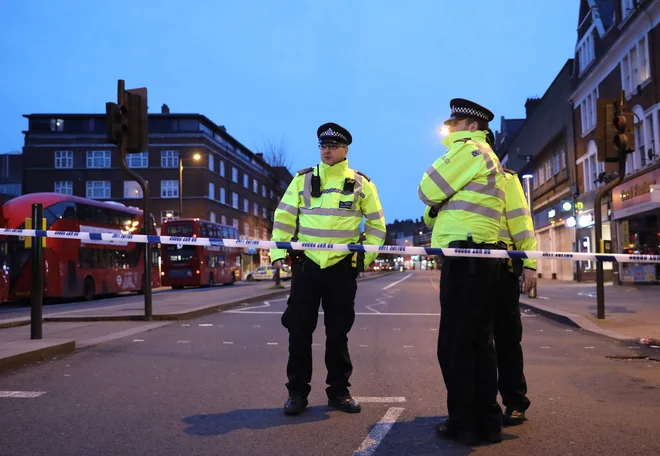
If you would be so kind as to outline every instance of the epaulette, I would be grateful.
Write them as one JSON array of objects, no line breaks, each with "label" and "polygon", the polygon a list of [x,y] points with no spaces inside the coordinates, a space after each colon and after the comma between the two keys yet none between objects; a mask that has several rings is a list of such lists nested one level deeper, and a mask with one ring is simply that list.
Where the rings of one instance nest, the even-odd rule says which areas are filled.
[{"label": "epaulette", "polygon": [[506,168],[503,167],[502,170],[507,173],[514,175],[515,175],[517,174],[518,173],[510,169]]},{"label": "epaulette", "polygon": [[366,179],[366,180],[370,182],[370,178],[363,173],[357,170],[355,170],[355,173],[360,175]]},{"label": "epaulette", "polygon": [[460,139],[459,139],[453,142],[465,142],[470,141],[471,138],[462,138]]},{"label": "epaulette", "polygon": [[311,172],[313,169],[313,167],[309,167],[298,171],[297,173],[298,175],[302,175]]}]

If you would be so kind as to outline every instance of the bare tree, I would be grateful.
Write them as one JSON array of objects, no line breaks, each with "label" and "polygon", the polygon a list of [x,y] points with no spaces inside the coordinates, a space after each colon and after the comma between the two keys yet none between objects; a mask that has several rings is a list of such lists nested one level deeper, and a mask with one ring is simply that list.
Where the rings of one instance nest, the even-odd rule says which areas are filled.
[{"label": "bare tree", "polygon": [[263,154],[265,162],[274,167],[280,167],[291,168],[291,159],[288,155],[288,147],[284,139],[280,139],[278,142],[269,139],[265,143],[263,147],[259,152]]}]

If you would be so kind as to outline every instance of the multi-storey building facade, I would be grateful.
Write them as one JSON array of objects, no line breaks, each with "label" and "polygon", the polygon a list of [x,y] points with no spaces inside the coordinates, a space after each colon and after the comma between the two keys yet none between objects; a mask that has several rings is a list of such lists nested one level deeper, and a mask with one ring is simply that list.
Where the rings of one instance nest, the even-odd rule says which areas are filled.
[{"label": "multi-storey building facade", "polygon": [[[570,164],[575,162],[572,111],[566,100],[571,92],[571,76],[573,68],[573,60],[568,60],[558,74],[542,98],[528,99],[525,104],[526,116],[523,123],[515,119],[513,132],[509,120],[502,119],[501,132],[498,136],[496,151],[504,166],[517,172],[519,176],[531,176],[532,206],[538,249],[544,251],[575,251],[575,230],[567,222],[568,216],[573,215],[572,201],[575,190],[575,170]],[[574,263],[554,260],[543,260],[538,262],[538,277],[565,280],[573,280],[576,273]],[[570,212],[563,206],[566,201],[571,201]]]},{"label": "multi-storey building facade", "polygon": [[[275,173],[260,154],[255,154],[226,132],[225,128],[198,114],[171,114],[165,105],[161,114],[149,114],[149,151],[127,155],[127,165],[147,181],[151,196],[151,210],[159,224],[169,218],[187,217],[201,218],[237,227],[241,236],[250,239],[269,239],[272,228],[272,215],[282,191],[283,178],[274,179]],[[23,183],[23,193],[46,192],[59,192],[138,207],[142,207],[142,188],[121,170],[117,148],[106,143],[105,116],[90,114],[32,114],[24,116],[29,119],[29,128],[25,133]],[[267,251],[257,252],[252,249],[244,259],[244,270],[268,261]]]},{"label": "multi-storey building facade", "polygon": [[[660,69],[660,61],[655,57],[660,45],[660,0],[581,0],[580,6],[576,52],[573,76],[574,91],[568,98],[574,110],[577,180],[581,212],[578,216],[578,245],[581,251],[596,251],[593,236],[593,209],[595,192],[604,183],[604,175],[617,172],[617,164],[597,162],[596,114],[597,98],[619,99],[622,89],[627,107],[635,113],[635,135],[634,152],[627,157],[626,182],[613,190],[611,196],[602,200],[603,239],[610,241],[614,252],[631,252],[658,253],[660,225],[660,202],[650,189],[660,181],[660,155],[658,149],[659,138],[660,82],[657,76]],[[612,268],[611,263],[605,263],[606,278],[611,277],[617,282],[657,282],[660,275],[657,265],[621,264]]]},{"label": "multi-storey building facade", "polygon": [[11,151],[11,152],[0,154],[0,201],[5,202],[13,197],[21,195],[22,191],[22,154],[18,151]]}]

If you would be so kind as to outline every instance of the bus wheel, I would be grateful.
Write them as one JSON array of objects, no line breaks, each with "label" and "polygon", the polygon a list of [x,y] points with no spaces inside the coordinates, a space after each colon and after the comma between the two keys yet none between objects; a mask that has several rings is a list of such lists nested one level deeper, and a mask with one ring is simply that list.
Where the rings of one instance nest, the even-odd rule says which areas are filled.
[{"label": "bus wheel", "polygon": [[140,289],[136,291],[137,295],[143,295],[146,287],[146,284],[144,275],[142,275],[141,283],[141,287]]},{"label": "bus wheel", "polygon": [[214,275],[215,274],[211,273],[209,275],[209,282],[208,287],[214,287],[215,283],[214,282]]},{"label": "bus wheel", "polygon": [[95,295],[95,286],[94,281],[91,277],[87,277],[84,282],[84,288],[83,292],[84,300],[86,301],[90,301],[94,299]]}]

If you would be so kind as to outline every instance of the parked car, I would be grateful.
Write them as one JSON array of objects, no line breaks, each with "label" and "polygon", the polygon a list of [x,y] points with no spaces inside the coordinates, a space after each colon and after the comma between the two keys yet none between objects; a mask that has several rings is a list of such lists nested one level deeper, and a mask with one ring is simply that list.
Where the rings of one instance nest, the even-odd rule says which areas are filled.
[{"label": "parked car", "polygon": [[[245,280],[251,281],[260,280],[275,280],[275,268],[272,266],[262,266],[249,272]],[[291,271],[290,266],[286,265],[280,271],[280,280],[287,280],[291,278]]]}]

